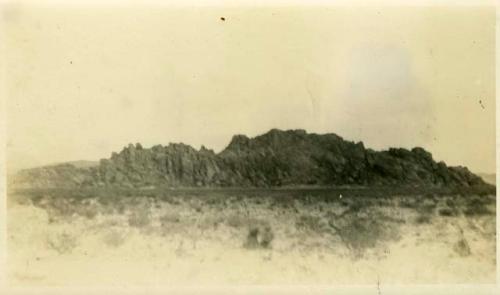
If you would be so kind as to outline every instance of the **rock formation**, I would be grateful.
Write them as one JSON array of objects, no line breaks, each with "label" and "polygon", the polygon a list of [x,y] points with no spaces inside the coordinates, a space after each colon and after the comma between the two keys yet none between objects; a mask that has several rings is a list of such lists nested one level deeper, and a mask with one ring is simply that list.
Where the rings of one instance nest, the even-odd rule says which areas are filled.
[{"label": "rock formation", "polygon": [[157,145],[150,148],[143,148],[140,144],[130,145],[118,153],[113,153],[111,158],[101,160],[98,166],[79,167],[69,164],[64,164],[23,170],[14,178],[13,187],[104,187],[108,186],[127,187],[227,187],[231,186],[258,187],[309,185],[323,186],[342,185],[409,185],[442,186],[467,186],[484,185],[483,180],[464,167],[449,167],[443,162],[436,162],[430,153],[419,147],[409,150],[401,148],[391,148],[382,152],[365,148],[362,142],[355,143],[345,140],[334,134],[309,134],[302,130],[292,130],[284,131],[274,129],[253,139],[242,135],[235,135],[228,146],[218,154],[204,147],[198,150],[184,144]]}]

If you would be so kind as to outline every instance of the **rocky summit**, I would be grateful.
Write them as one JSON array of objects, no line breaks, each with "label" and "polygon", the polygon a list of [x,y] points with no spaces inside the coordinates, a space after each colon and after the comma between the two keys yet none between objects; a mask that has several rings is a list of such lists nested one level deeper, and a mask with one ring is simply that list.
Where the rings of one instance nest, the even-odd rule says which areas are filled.
[{"label": "rocky summit", "polygon": [[335,134],[315,134],[300,130],[292,130],[284,131],[273,129],[264,134],[253,138],[242,135],[235,135],[227,147],[220,154],[202,146],[200,150],[184,144],[157,145],[150,148],[144,148],[139,144],[131,144],[118,153],[113,153],[110,159],[102,159],[98,165],[81,167],[69,163],[24,170],[19,172],[11,182],[12,186],[25,188],[120,187],[143,188],[148,187],[261,187],[297,186],[380,185],[436,186],[440,187],[485,185],[483,180],[464,167],[449,167],[443,162],[436,162],[430,153],[419,147],[409,150],[402,148],[392,148],[382,151],[375,151],[364,146],[362,142],[347,141]]}]

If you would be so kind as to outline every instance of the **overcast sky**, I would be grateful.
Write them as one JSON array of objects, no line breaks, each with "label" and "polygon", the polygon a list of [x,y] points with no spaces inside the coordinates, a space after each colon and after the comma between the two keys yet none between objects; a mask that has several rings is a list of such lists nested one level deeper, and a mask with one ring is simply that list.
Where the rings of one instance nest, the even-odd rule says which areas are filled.
[{"label": "overcast sky", "polygon": [[176,8],[145,6],[53,6],[11,5],[4,9],[5,46],[7,59],[7,146],[9,170],[51,163],[76,160],[95,160],[106,157],[131,142],[141,142],[145,147],[172,142],[183,142],[198,148],[202,144],[219,152],[228,144],[233,134],[259,135],[273,128],[299,128],[318,133],[334,132],[348,140],[363,141],[368,148],[383,149],[391,146],[406,147],[421,146],[432,152],[435,158],[451,165],[464,165],[477,172],[495,172],[495,10],[485,8],[350,8],[346,7]]}]

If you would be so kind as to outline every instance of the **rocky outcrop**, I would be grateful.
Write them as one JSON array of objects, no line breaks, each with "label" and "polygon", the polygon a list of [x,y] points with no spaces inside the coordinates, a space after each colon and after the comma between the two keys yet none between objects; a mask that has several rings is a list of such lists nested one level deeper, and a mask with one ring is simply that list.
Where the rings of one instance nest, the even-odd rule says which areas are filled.
[{"label": "rocky outcrop", "polygon": [[275,129],[252,139],[242,135],[235,135],[228,146],[218,154],[204,147],[198,150],[184,144],[157,145],[151,148],[143,148],[140,144],[130,145],[118,153],[113,153],[110,159],[102,159],[97,167],[78,167],[68,164],[37,168],[23,171],[15,178],[14,186],[29,187],[100,187],[105,186],[138,187],[162,186],[175,187],[196,187],[245,186],[260,187],[306,185],[417,185],[440,186],[465,186],[484,185],[483,180],[463,167],[449,167],[443,162],[436,162],[430,153],[418,147],[412,149],[394,148],[384,151],[376,151],[366,148],[361,141],[357,143],[345,140],[334,134],[309,134],[302,130],[293,130],[283,131]]}]

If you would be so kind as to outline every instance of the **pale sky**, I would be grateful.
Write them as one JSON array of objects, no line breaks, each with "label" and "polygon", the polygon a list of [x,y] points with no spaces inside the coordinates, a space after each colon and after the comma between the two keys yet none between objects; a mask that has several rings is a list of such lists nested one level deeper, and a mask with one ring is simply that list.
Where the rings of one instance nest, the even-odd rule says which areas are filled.
[{"label": "pale sky", "polygon": [[287,129],[298,128],[317,133],[333,132],[348,140],[363,141],[367,147],[377,149],[422,146],[450,165],[464,165],[476,172],[495,172],[495,8],[409,7],[266,7],[254,8],[220,7],[174,8],[151,6],[60,6],[8,5],[3,10],[4,45],[6,53],[7,135],[7,151],[9,170],[67,161],[105,159],[129,143],[141,142],[145,147],[172,142],[183,142],[199,148],[201,144],[218,152],[228,144],[233,134],[259,135],[273,128]]}]

